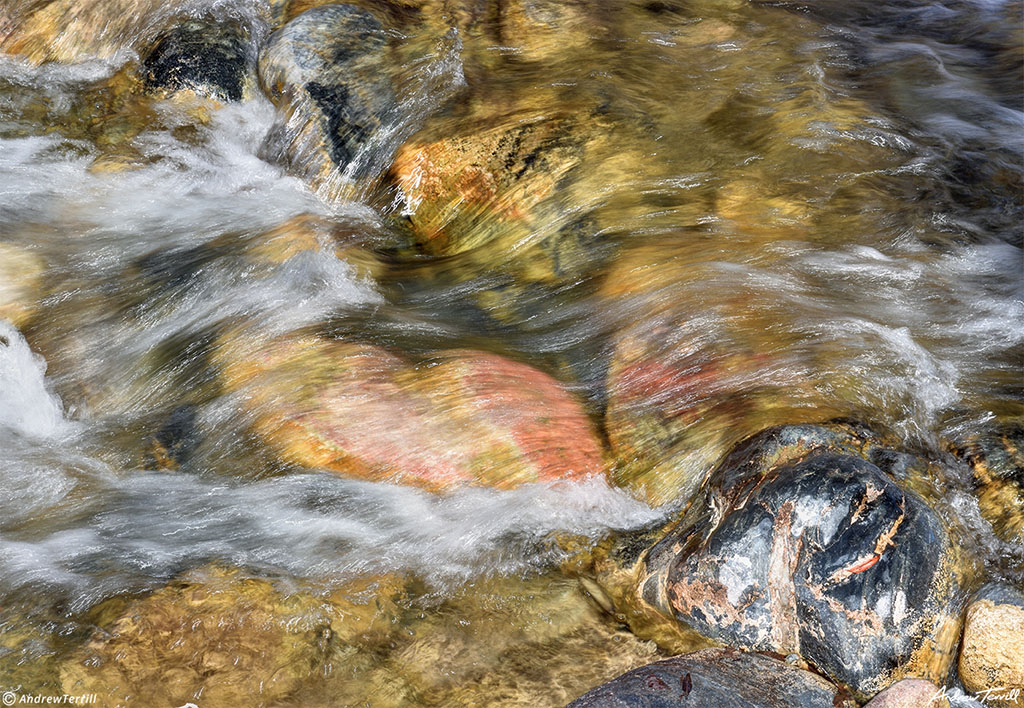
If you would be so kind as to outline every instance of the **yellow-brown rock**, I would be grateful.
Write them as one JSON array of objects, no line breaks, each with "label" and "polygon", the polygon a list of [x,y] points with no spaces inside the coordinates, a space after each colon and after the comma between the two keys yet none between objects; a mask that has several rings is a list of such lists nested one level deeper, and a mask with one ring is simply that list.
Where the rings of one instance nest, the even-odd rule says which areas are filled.
[{"label": "yellow-brown rock", "polygon": [[619,674],[660,657],[652,642],[642,641],[605,616],[580,590],[574,581],[550,575],[525,579],[500,577],[477,580],[408,624],[406,631],[396,632],[392,639],[396,646],[380,665],[366,675],[336,681],[330,685],[330,700],[312,701],[312,705],[347,705],[400,706],[414,704],[441,706],[486,706],[500,708],[559,708],[588,689]]},{"label": "yellow-brown rock", "polygon": [[197,571],[137,601],[129,603],[113,622],[96,630],[91,640],[65,663],[60,674],[64,691],[71,695],[97,693],[103,705],[181,705],[191,700],[213,706],[265,706],[288,696],[303,682],[315,677],[326,655],[332,620],[330,606],[307,596],[282,594],[267,580],[248,578],[237,571],[213,567]]},{"label": "yellow-brown rock", "polygon": [[244,247],[246,257],[261,265],[280,264],[304,252],[324,252],[331,253],[351,266],[358,277],[371,280],[379,278],[384,272],[384,264],[369,251],[358,245],[356,233],[323,217],[311,214],[299,214],[249,241]]},{"label": "yellow-brown rock", "polygon": [[984,697],[986,703],[1007,708],[1020,705],[1024,700],[1024,594],[1018,588],[1004,584],[988,585],[976,594],[967,610],[959,664],[959,675],[966,689],[980,699]]},{"label": "yellow-brown rock", "polygon": [[10,320],[19,329],[31,317],[40,296],[40,292],[45,265],[41,259],[30,251],[12,244],[0,242],[0,317]]},{"label": "yellow-brown rock", "polygon": [[522,114],[491,118],[478,124],[470,124],[457,136],[446,136],[433,140],[422,134],[399,149],[392,167],[393,176],[403,196],[409,218],[425,249],[435,254],[454,254],[502,240],[507,248],[528,241],[542,225],[553,209],[544,209],[544,202],[554,196],[559,181],[580,164],[586,143],[593,139],[576,119],[566,116],[547,116],[543,114]]},{"label": "yellow-brown rock", "polygon": [[593,37],[599,34],[599,27],[587,14],[587,3],[576,0],[565,1],[553,0],[513,0],[499,4],[501,19],[500,27],[502,44],[514,51],[516,56],[531,61],[550,62],[565,57],[578,57],[580,51],[586,48]]},{"label": "yellow-brown rock", "polygon": [[970,466],[981,515],[989,522],[997,535],[1007,542],[1016,543],[1024,542],[1024,415],[1018,410],[1015,415],[1003,417],[989,429],[973,436],[958,449]]},{"label": "yellow-brown rock", "polygon": [[468,482],[507,489],[528,482],[582,479],[602,472],[601,452],[590,424],[580,405],[553,379],[535,368],[486,352],[463,350],[445,351],[418,365],[377,346],[318,339],[312,336],[283,338],[269,343],[246,343],[244,334],[225,339],[216,355],[227,389],[238,392],[256,433],[289,463],[326,468],[347,476],[411,484],[437,490]]},{"label": "yellow-brown rock", "polygon": [[22,3],[20,7],[10,13],[6,27],[0,25],[0,51],[25,57],[35,63],[54,61],[69,63],[91,58],[110,59],[119,51],[131,47],[150,34],[155,23],[169,15],[180,2],[157,0],[53,0],[42,3]]}]

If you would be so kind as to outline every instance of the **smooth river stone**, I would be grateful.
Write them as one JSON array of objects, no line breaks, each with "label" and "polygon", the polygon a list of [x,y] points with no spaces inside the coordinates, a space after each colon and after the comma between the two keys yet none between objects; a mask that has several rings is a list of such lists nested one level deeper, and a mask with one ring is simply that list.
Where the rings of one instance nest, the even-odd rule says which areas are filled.
[{"label": "smooth river stone", "polygon": [[392,165],[392,175],[402,194],[410,221],[423,246],[433,254],[460,253],[504,239],[510,242],[527,239],[533,231],[544,227],[544,221],[551,211],[544,202],[555,194],[558,182],[581,163],[586,144],[593,138],[578,119],[567,116],[550,117],[543,114],[513,113],[468,120],[455,135],[431,136],[429,132],[415,137],[400,148]]},{"label": "smooth river stone", "polygon": [[367,177],[372,171],[366,156],[360,154],[384,124],[389,113],[395,109],[396,101],[388,55],[389,30],[373,13],[355,6],[338,4],[318,7],[302,13],[270,36],[259,58],[259,79],[264,91],[284,112],[287,122],[273,139],[271,148],[295,170],[319,185],[328,184],[339,174],[352,178]]},{"label": "smooth river stone", "polygon": [[0,319],[8,319],[17,327],[22,327],[32,315],[39,300],[42,278],[45,271],[45,265],[39,257],[27,250],[7,243],[0,243]]},{"label": "smooth river stone", "polygon": [[[132,48],[152,37],[153,28],[167,24],[175,11],[185,4],[179,0],[56,0],[46,3],[34,3],[35,8],[18,16],[11,15],[6,24],[0,22],[0,52],[20,55],[35,63],[50,61],[71,63],[93,58],[110,59],[119,51]],[[27,2],[22,7],[32,7]]]},{"label": "smooth river stone", "polygon": [[590,45],[593,38],[602,33],[596,21],[588,16],[587,3],[576,0],[510,0],[500,3],[500,33],[503,46],[509,48],[521,59],[539,62],[550,62],[573,57]]},{"label": "smooth river stone", "polygon": [[707,291],[717,274],[703,262],[698,248],[692,257],[678,237],[629,250],[617,257],[600,290],[610,324],[615,332],[606,381],[607,400],[606,427],[610,448],[617,464],[610,473],[615,483],[653,505],[688,501],[729,450],[745,438],[773,425],[823,422],[844,413],[829,407],[812,377],[802,372],[811,370],[799,343],[775,326],[785,314],[772,311],[776,306],[739,289],[733,294]]},{"label": "smooth river stone", "polygon": [[377,346],[342,342],[327,342],[309,337],[276,340],[251,353],[228,340],[217,354],[228,389],[238,391],[258,435],[290,463],[329,469],[346,476],[411,484],[436,490],[467,482],[509,489],[523,483],[581,479],[602,473],[601,451],[590,423],[580,404],[551,377],[532,367],[482,351],[455,350],[438,353],[430,362],[416,365]]},{"label": "smooth river stone", "polygon": [[[610,123],[593,108],[581,103],[571,112],[552,112],[545,102],[559,100],[555,94],[544,93],[539,97],[477,96],[463,116],[443,116],[417,133],[397,150],[390,172],[417,245],[429,255],[452,256],[452,268],[471,266],[471,270],[502,274],[515,282],[512,297],[504,296],[502,305],[529,298],[529,289],[535,284],[557,286],[581,277],[607,256],[608,245],[601,243],[600,225],[593,221],[591,207],[605,194],[636,174],[623,172],[617,159],[605,155],[613,150]],[[636,158],[624,145],[615,156]]]},{"label": "smooth river stone", "polygon": [[[744,442],[718,467],[679,524],[648,552],[643,562],[641,594],[644,601],[714,640],[745,649],[799,655],[832,679],[851,688],[863,701],[903,677],[922,677],[941,684],[953,663],[960,625],[959,585],[963,567],[944,522],[916,493],[902,488],[864,456],[865,442],[841,427],[789,426],[768,430]],[[874,448],[871,459],[886,457]]]},{"label": "smooth river stone", "polygon": [[881,692],[865,705],[864,708],[920,708],[925,705],[931,708],[951,708],[948,699],[944,696],[944,691],[933,683],[922,679],[905,679],[897,682]]},{"label": "smooth river stone", "polygon": [[1008,584],[993,584],[985,587],[975,595],[967,610],[959,666],[959,675],[966,689],[980,698],[985,697],[986,703],[1005,707],[1021,705],[1024,701],[1024,592]]},{"label": "smooth river stone", "polygon": [[691,706],[703,708],[855,708],[856,704],[851,697],[818,675],[760,654],[742,652],[728,649],[707,649],[657,662],[629,672],[593,690],[569,704],[566,708],[685,708]]}]

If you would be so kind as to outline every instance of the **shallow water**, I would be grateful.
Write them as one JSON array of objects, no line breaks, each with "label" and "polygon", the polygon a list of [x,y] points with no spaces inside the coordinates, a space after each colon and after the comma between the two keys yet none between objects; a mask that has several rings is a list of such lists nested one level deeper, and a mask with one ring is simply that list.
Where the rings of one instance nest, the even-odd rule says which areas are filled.
[{"label": "shallow water", "polygon": [[[516,34],[492,18],[459,30],[408,30],[402,100],[347,172],[316,182],[282,157],[280,114],[258,91],[226,107],[144,96],[130,85],[139,49],[167,17],[139,13],[140,30],[110,42],[118,51],[66,65],[0,55],[0,243],[20,248],[43,263],[38,308],[19,330],[0,319],[0,621],[14,640],[0,646],[15,682],[53,691],[61,682],[54,667],[87,639],[102,601],[140,596],[193,569],[219,562],[290,587],[327,592],[360,578],[393,574],[417,579],[385,642],[355,646],[354,676],[370,687],[345,699],[380,705],[537,705],[538,686],[509,689],[516,673],[502,675],[489,699],[452,691],[505,656],[483,651],[489,630],[460,630],[459,622],[496,605],[533,627],[544,625],[548,604],[577,619],[594,607],[555,570],[569,554],[555,539],[573,536],[583,544],[664,518],[686,501],[686,490],[643,478],[666,450],[642,446],[632,468],[619,462],[607,481],[527,485],[512,491],[469,486],[441,495],[400,485],[353,480],[272,460],[252,436],[244,392],[223,390],[213,359],[226,334],[257,351],[275,336],[311,331],[392,348],[416,360],[442,349],[473,347],[505,354],[549,372],[580,397],[608,444],[612,425],[657,400],[623,400],[607,383],[625,341],[642,342],[653,359],[681,356],[710,382],[677,404],[696,411],[670,460],[700,477],[729,445],[770,424],[856,418],[934,463],[932,478],[919,481],[991,575],[1024,580],[1024,549],[993,534],[970,491],[969,470],[949,450],[995,422],[1018,419],[1022,412],[1021,344],[1023,337],[1021,5],[1001,2],[784,4],[735,2],[594,3],[546,16],[551,29]],[[500,109],[573,119],[588,149],[527,229],[441,257],[413,248],[403,218],[418,206],[385,175],[397,148],[412,136],[460,134]],[[403,652],[445,652],[393,637],[407,630],[460,645],[448,684],[402,673]],[[151,440],[176,410],[197,430],[195,450],[178,470],[157,469]],[[302,214],[334,225],[309,248],[262,248],[275,227]],[[254,1],[187,5],[243,19],[255,41],[269,31],[269,9]],[[573,634],[610,647],[620,630],[594,610]],[[550,699],[557,706],[627,667],[606,665]],[[324,705],[337,682],[306,682],[296,705]],[[521,660],[533,638],[510,631],[502,646]],[[545,247],[558,232],[565,234],[551,266]],[[475,582],[498,584],[474,595]],[[16,20],[31,7],[11,6]]]}]

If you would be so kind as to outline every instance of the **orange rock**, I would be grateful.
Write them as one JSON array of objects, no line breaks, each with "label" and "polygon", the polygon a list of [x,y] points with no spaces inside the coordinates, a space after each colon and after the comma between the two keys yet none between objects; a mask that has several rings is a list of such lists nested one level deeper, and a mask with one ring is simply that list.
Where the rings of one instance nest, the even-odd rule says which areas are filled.
[{"label": "orange rock", "polygon": [[438,490],[465,482],[509,488],[528,482],[580,479],[602,471],[601,451],[582,407],[552,378],[533,368],[490,353],[464,350],[444,352],[428,363],[415,365],[381,348],[369,345],[325,341],[309,337],[276,340],[253,354],[229,339],[218,354],[228,389],[239,390],[256,432],[288,462],[368,479],[407,483]]},{"label": "orange rock", "polygon": [[771,425],[823,421],[839,415],[804,376],[793,375],[806,365],[796,358],[787,336],[771,326],[770,305],[740,290],[709,298],[702,279],[714,276],[703,265],[680,256],[678,242],[639,248],[619,259],[601,291],[619,323],[607,380],[606,430],[617,467],[610,473],[615,482],[655,505],[689,498],[724,453],[739,440]]},{"label": "orange rock", "polygon": [[501,239],[525,240],[541,225],[542,203],[555,192],[556,184],[571,170],[580,164],[586,142],[581,127],[569,118],[527,114],[491,118],[458,136],[446,136],[436,140],[423,137],[412,140],[399,149],[392,166],[392,174],[403,195],[411,223],[427,249],[440,255],[461,252]]}]

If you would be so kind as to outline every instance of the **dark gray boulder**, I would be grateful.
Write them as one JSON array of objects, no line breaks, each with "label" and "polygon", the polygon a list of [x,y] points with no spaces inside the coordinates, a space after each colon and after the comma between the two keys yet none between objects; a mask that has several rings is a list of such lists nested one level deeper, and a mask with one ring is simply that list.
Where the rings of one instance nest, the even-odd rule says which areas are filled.
[{"label": "dark gray boulder", "polygon": [[852,708],[857,705],[852,699],[820,676],[763,655],[727,649],[706,649],[651,664],[626,673],[595,689],[569,704],[568,708]]},{"label": "dark gray boulder", "polygon": [[334,171],[348,172],[350,177],[363,177],[371,171],[370,160],[360,160],[361,152],[394,112],[396,100],[388,54],[389,40],[395,36],[369,11],[350,5],[338,4],[318,7],[303,13],[271,35],[259,59],[259,78],[264,91],[284,113],[287,121],[277,133],[271,149],[281,159],[310,178],[323,180]]}]

